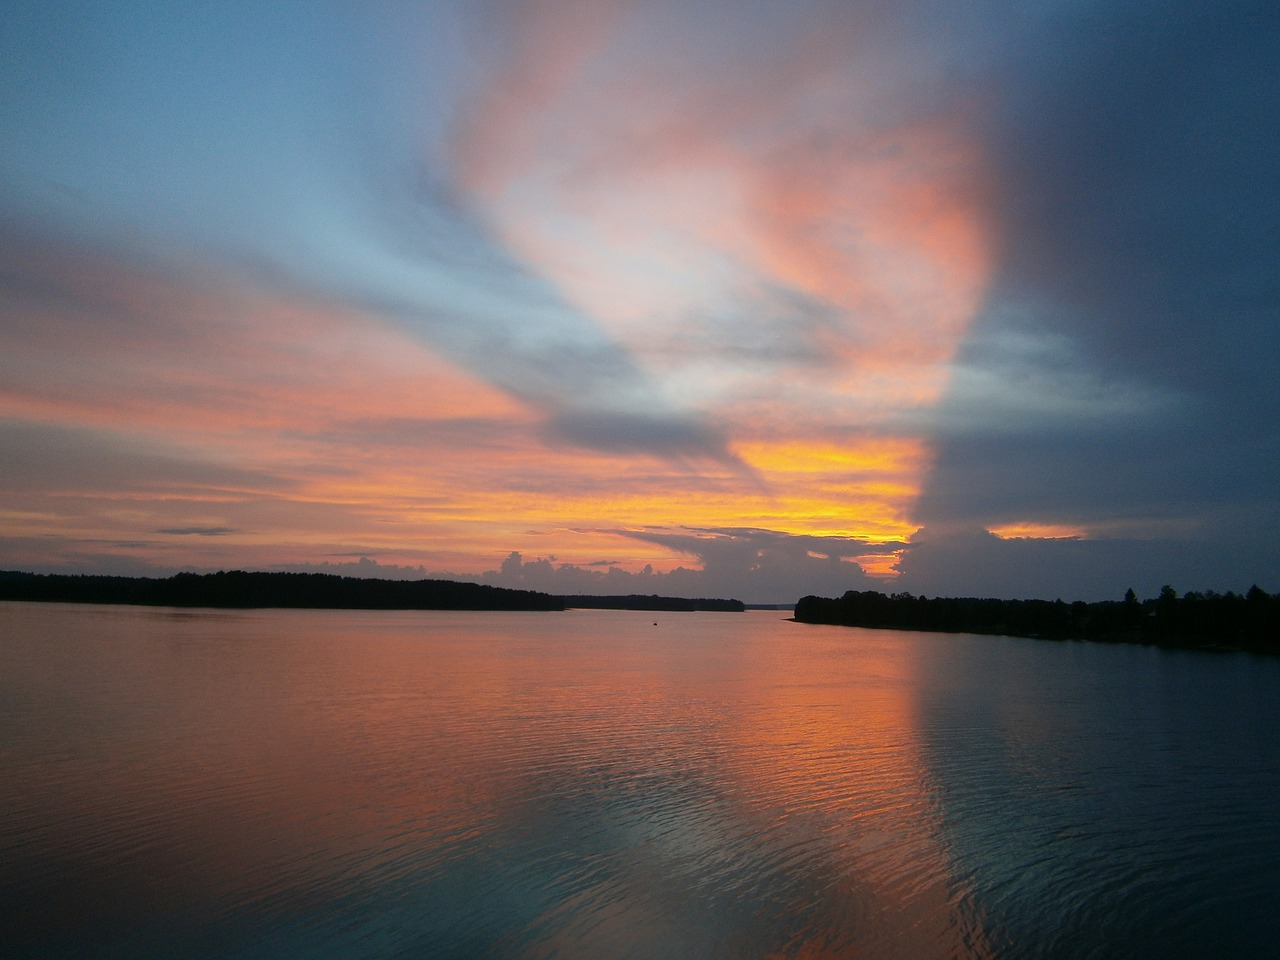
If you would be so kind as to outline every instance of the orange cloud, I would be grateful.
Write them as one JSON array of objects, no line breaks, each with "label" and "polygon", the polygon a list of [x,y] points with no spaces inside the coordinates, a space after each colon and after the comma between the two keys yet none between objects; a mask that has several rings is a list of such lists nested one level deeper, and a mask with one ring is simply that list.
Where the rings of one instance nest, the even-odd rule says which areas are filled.
[{"label": "orange cloud", "polygon": [[[897,414],[936,403],[946,382],[947,368],[991,280],[993,242],[984,156],[966,125],[967,105],[951,103],[928,114],[896,105],[870,65],[883,65],[855,20],[840,20],[831,29],[782,39],[747,75],[718,76],[694,43],[646,58],[623,32],[585,27],[566,38],[574,54],[556,66],[532,66],[557,50],[534,34],[517,44],[520,71],[554,73],[555,83],[535,84],[521,101],[520,142],[502,137],[510,116],[497,106],[511,81],[507,71],[468,106],[466,133],[457,143],[458,179],[506,242],[566,297],[627,346],[670,395],[731,427],[735,452],[756,469],[780,509],[764,509],[739,490],[732,499],[742,521],[788,530],[909,535],[908,515],[929,462],[922,437],[898,437],[909,454],[891,476],[851,484],[804,453],[795,459],[765,451],[783,433],[812,452],[834,427],[876,429]],[[853,461],[867,452],[859,441],[846,452]]]},{"label": "orange cloud", "polygon": [[19,321],[0,333],[7,355],[15,360],[2,385],[6,413],[184,434],[243,435],[246,429],[288,429],[300,432],[387,415],[436,419],[519,417],[521,408],[506,396],[458,370],[412,338],[371,315],[337,305],[287,299],[210,275],[173,276],[85,253],[62,250],[27,268],[60,295],[46,302],[6,304]]}]

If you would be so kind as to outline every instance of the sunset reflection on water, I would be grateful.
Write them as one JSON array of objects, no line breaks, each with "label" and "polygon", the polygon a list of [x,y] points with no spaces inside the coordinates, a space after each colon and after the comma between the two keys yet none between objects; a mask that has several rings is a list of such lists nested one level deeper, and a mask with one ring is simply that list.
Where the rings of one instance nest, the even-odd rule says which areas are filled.
[{"label": "sunset reflection on water", "polygon": [[[1018,925],[1043,926],[1059,894],[1076,909],[1096,899],[1103,924],[1124,924],[1118,893],[1092,890],[1089,870],[1113,882],[1143,875],[1144,861],[1111,863],[1087,824],[1059,837],[1055,818],[1079,812],[1061,805],[1080,778],[1052,748],[1073,708],[1037,687],[1049,675],[1032,660],[1004,657],[1025,694],[981,701],[998,722],[981,727],[954,668],[936,638],[791,624],[779,612],[664,614],[580,611],[561,614],[190,612],[6,605],[3,656],[5,745],[0,790],[4,938],[20,956],[287,956],[884,958],[1020,956]],[[1220,841],[1231,845],[1240,827],[1223,826]],[[1076,921],[1057,916],[1055,937]]]},{"label": "sunset reflection on water", "polygon": [[[213,944],[234,936],[306,937],[342,916],[357,929],[386,927],[461,954],[476,947],[527,956],[842,956],[873,943],[905,955],[956,955],[980,943],[981,932],[951,888],[911,727],[910,676],[891,648],[813,658],[821,636],[773,615],[663,615],[576,612],[564,615],[345,615],[271,612],[185,614],[61,607],[74,639],[28,651],[26,692],[9,710],[24,714],[26,735],[9,754],[21,773],[2,794],[11,832],[20,831],[6,889],[24,905],[28,938],[151,936]],[[80,917],[80,925],[59,931],[55,916]],[[25,609],[37,628],[53,609]]]}]

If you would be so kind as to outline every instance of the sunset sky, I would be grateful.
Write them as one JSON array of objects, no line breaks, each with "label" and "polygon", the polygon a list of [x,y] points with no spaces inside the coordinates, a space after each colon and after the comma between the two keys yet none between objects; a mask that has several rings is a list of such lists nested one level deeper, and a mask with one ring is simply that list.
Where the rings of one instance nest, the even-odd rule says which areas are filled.
[{"label": "sunset sky", "polygon": [[1267,2],[858,2],[642,2],[638,0],[147,2],[140,0],[7,0],[0,8],[0,570],[167,575],[180,569],[291,569],[387,576],[448,576],[562,592],[664,593],[775,602],[854,589],[1097,600],[1135,591],[1280,588],[1280,7]]}]

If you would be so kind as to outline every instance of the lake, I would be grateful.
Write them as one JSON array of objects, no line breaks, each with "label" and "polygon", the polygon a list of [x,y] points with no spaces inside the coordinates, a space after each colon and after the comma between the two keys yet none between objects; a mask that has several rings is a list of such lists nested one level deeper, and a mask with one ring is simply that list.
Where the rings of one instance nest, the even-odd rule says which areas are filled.
[{"label": "lake", "polygon": [[0,603],[0,953],[7,957],[805,958],[1274,957],[1280,940],[1280,661],[1248,655],[802,625],[773,610],[736,614],[227,611]]}]

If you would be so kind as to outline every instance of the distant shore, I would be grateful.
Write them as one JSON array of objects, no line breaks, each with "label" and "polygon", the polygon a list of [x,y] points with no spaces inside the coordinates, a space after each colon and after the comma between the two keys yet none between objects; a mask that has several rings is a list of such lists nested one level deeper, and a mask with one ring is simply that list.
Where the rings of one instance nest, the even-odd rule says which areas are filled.
[{"label": "distant shore", "polygon": [[741,612],[745,607],[740,601],[704,598],[696,599],[636,595],[620,596],[564,596],[457,581],[428,579],[411,581],[345,577],[329,574],[229,571],[207,574],[182,573],[166,578],[47,574],[0,570],[0,600],[156,606],[230,608],[392,609],[413,610],[561,611],[568,609],[609,609],[676,612],[713,611]]},{"label": "distant shore", "polygon": [[1082,602],[916,597],[909,594],[887,595],[872,591],[849,591],[839,598],[804,597],[796,604],[794,620],[804,623],[951,633],[975,633],[1061,640],[1071,639],[1195,649],[1214,649],[1280,654],[1280,596],[1272,596],[1254,585],[1246,594],[1189,592],[1180,596],[1167,585],[1156,598],[1139,601],[1131,589],[1121,601]]}]

